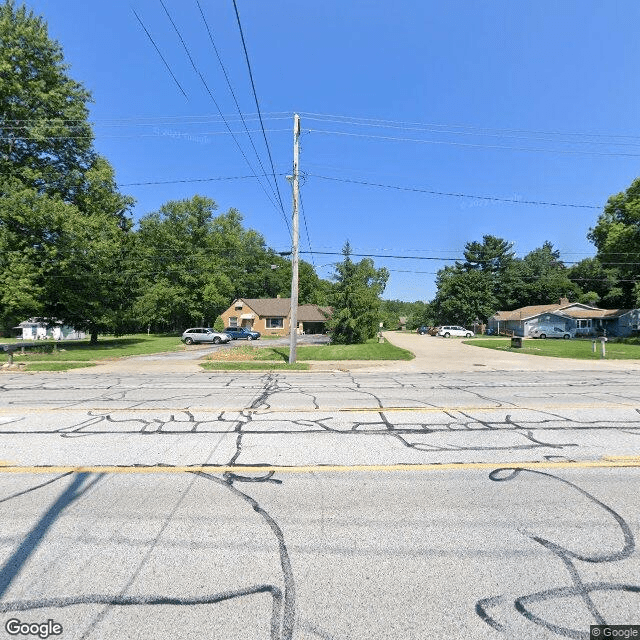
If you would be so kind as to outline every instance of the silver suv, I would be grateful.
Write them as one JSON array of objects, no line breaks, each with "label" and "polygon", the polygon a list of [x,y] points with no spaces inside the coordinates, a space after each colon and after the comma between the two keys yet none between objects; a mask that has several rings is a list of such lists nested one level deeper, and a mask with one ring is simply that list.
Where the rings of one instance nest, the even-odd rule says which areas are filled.
[{"label": "silver suv", "polygon": [[190,345],[196,343],[205,343],[209,342],[215,344],[226,343],[230,341],[231,337],[225,333],[217,332],[210,328],[201,328],[189,328],[183,332],[181,339],[185,344]]},{"label": "silver suv", "polygon": [[464,337],[469,338],[475,335],[473,331],[468,330],[463,327],[459,326],[442,326],[436,335],[443,337],[448,338],[452,336],[459,337]]}]

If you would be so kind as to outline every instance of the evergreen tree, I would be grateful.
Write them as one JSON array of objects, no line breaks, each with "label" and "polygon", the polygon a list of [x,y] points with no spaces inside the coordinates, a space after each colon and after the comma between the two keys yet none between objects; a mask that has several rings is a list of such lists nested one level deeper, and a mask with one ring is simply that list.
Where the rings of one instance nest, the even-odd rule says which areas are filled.
[{"label": "evergreen tree", "polygon": [[343,248],[344,260],[336,265],[334,286],[330,296],[330,302],[333,312],[327,326],[332,333],[332,341],[337,344],[355,344],[364,343],[368,339],[374,337],[379,327],[380,317],[380,296],[383,292],[389,275],[385,268],[376,269],[372,260],[366,258],[357,263],[351,260],[351,248],[348,241]]}]

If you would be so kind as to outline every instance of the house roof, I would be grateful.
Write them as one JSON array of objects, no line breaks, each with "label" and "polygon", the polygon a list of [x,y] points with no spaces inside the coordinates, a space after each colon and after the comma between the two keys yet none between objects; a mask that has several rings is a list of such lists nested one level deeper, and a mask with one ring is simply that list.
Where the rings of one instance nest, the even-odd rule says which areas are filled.
[{"label": "house roof", "polygon": [[537,305],[524,307],[510,311],[498,311],[493,317],[496,321],[525,320],[547,313],[552,313],[571,318],[578,319],[611,318],[618,317],[630,311],[627,309],[601,309],[580,303]]},{"label": "house roof", "polygon": [[510,311],[499,311],[494,314],[493,319],[503,321],[514,320],[524,320],[545,313],[550,313],[555,312],[562,308],[559,304],[549,304],[547,305],[537,305],[524,307]]},{"label": "house roof", "polygon": [[[285,317],[289,316],[291,304],[291,298],[281,298],[253,299],[241,298],[234,302],[233,306],[240,302],[247,306],[260,317]],[[304,322],[325,322],[331,311],[330,307],[323,307],[313,304],[298,305],[298,320]]]}]

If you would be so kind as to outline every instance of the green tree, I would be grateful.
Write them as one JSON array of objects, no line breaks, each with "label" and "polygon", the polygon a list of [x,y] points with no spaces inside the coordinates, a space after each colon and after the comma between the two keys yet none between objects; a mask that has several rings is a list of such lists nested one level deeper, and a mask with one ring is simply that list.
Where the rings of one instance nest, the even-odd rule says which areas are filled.
[{"label": "green tree", "polygon": [[437,293],[433,303],[436,318],[439,324],[455,324],[470,325],[479,320],[483,322],[496,311],[497,301],[493,293],[494,287],[493,276],[485,271],[479,270],[464,271],[457,267],[448,267],[438,272],[436,283],[437,287]]},{"label": "green tree", "polygon": [[93,136],[88,119],[89,92],[80,84],[69,77],[60,45],[49,38],[46,23],[23,5],[18,7],[13,0],[7,0],[0,7],[0,175],[3,179],[16,178],[24,185],[35,188],[37,192],[61,196],[65,202],[73,201],[78,189],[84,182],[84,174],[93,164]]},{"label": "green tree", "polygon": [[608,299],[618,299],[621,307],[634,307],[640,305],[639,289],[636,283],[640,276],[640,178],[636,178],[627,190],[610,197],[594,228],[589,231],[588,238],[596,245],[598,259],[604,268],[611,269],[617,280],[616,291],[610,292]]},{"label": "green tree", "polygon": [[60,46],[49,38],[45,21],[12,0],[0,4],[0,272],[1,300],[0,321],[5,328],[30,315],[51,316],[89,330],[96,339],[98,330],[118,330],[127,297],[123,296],[120,277],[123,253],[129,226],[126,213],[133,200],[118,193],[111,168],[106,160],[94,153],[87,106],[90,96],[84,87],[69,77]]},{"label": "green tree", "polygon": [[560,252],[554,248],[551,242],[547,241],[542,246],[530,252],[518,263],[517,270],[521,282],[519,298],[515,306],[523,306],[555,303],[562,297],[577,300],[582,293],[581,289],[570,279],[568,270],[560,258]]},{"label": "green tree", "polygon": [[389,274],[385,268],[376,269],[372,260],[366,258],[357,263],[351,260],[351,248],[348,241],[343,248],[344,260],[336,265],[334,278],[335,282],[330,298],[330,304],[334,312],[327,324],[328,329],[332,331],[332,341],[337,344],[359,344],[374,336],[379,327],[380,317],[380,297],[384,290]]}]

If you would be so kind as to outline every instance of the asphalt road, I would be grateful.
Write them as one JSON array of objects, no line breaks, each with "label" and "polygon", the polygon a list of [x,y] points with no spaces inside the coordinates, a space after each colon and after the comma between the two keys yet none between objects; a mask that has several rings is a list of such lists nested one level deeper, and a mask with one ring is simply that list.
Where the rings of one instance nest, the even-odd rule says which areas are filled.
[{"label": "asphalt road", "polygon": [[590,623],[640,624],[640,562],[635,544],[640,531],[640,388],[635,371],[575,371],[554,372],[230,374],[5,374],[0,377],[0,516],[0,628],[12,618],[30,622],[55,621],[63,626],[63,638],[291,638],[300,639],[473,638],[504,639],[589,638]]}]

